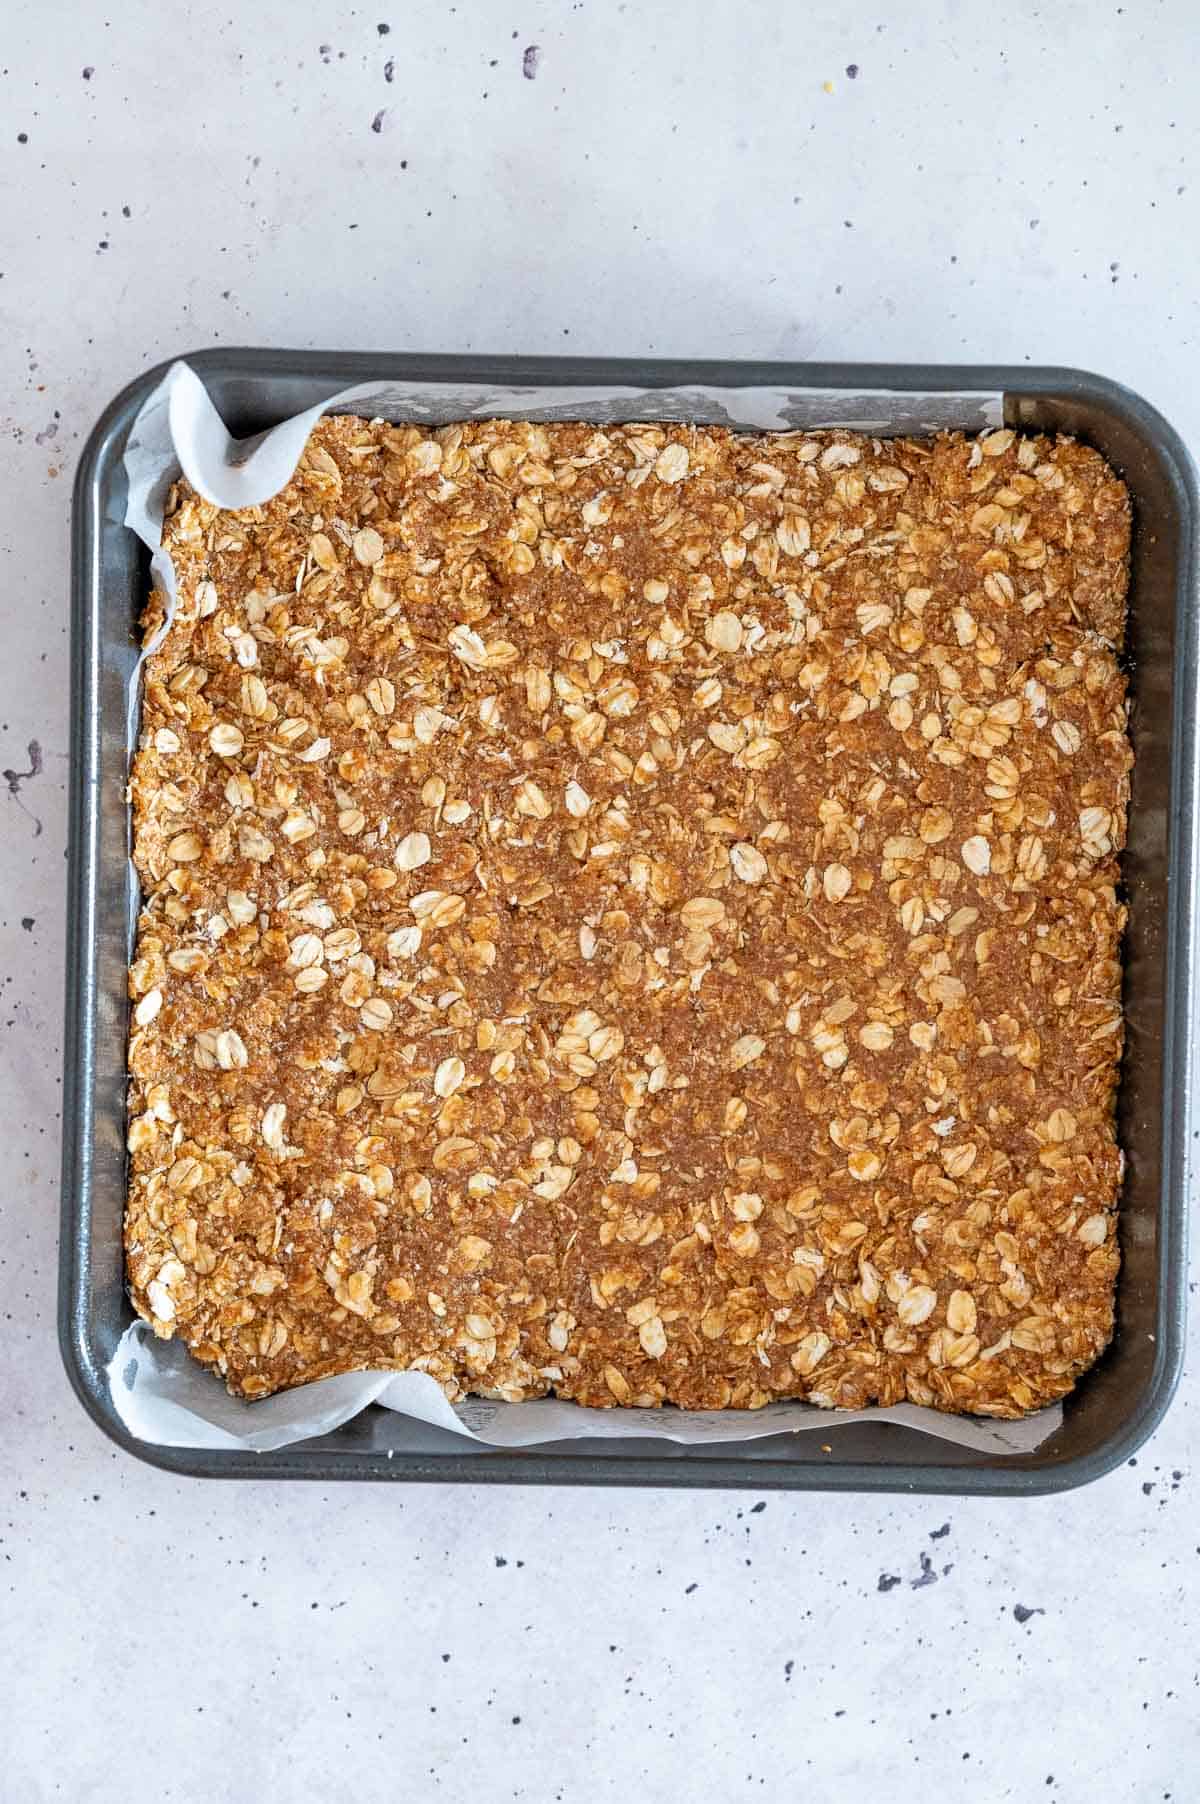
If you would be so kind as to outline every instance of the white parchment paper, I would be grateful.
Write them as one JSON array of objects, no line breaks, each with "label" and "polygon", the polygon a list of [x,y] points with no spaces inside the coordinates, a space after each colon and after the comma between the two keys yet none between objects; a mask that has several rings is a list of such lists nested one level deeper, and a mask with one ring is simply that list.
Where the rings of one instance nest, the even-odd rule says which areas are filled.
[{"label": "white parchment paper", "polygon": [[[344,390],[251,441],[232,440],[197,375],[184,363],[176,363],[145,402],[130,431],[124,459],[128,485],[126,523],[151,550],[153,580],[166,594],[169,620],[175,599],[173,567],[160,542],[168,487],[182,472],[194,488],[226,510],[260,505],[289,482],[313,424],[327,410],[433,424],[469,418],[585,419],[603,424],[640,420],[681,420],[763,431],[840,426],[884,434],[949,429],[980,430],[1003,423],[1002,397],[993,393],[943,394],[689,387],[672,389],[520,387],[459,383],[375,382]],[[329,1433],[372,1404],[486,1446],[513,1448],[573,1439],[659,1439],[687,1445],[738,1444],[786,1433],[823,1432],[864,1420],[908,1426],[938,1439],[996,1454],[1029,1453],[1051,1435],[1062,1420],[1059,1406],[1015,1422],[954,1417],[908,1404],[864,1411],[828,1411],[790,1401],[755,1411],[593,1410],[552,1399],[513,1404],[473,1398],[451,1405],[435,1381],[424,1373],[360,1373],[328,1378],[251,1404],[233,1397],[176,1342],[162,1342],[139,1320],[124,1333],[107,1371],[119,1416],[135,1437],[165,1446],[270,1451]],[[139,701],[136,675],[130,697],[130,746],[135,743]]]}]

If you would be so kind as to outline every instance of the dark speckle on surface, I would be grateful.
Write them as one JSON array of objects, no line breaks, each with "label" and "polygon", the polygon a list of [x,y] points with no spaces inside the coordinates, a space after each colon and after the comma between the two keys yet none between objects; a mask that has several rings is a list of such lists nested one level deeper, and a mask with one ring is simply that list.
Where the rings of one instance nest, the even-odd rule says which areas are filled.
[{"label": "dark speckle on surface", "polygon": [[1045,1610],[1038,1607],[1029,1607],[1018,1603],[1013,1606],[1013,1615],[1018,1623],[1024,1625],[1035,1615],[1045,1615]]},{"label": "dark speckle on surface", "polygon": [[380,109],[374,116],[371,123],[371,129],[373,133],[378,134],[382,133],[387,115],[387,109]]},{"label": "dark speckle on surface", "polygon": [[941,1539],[949,1535],[951,1526],[949,1522],[945,1522],[937,1529],[930,1531],[930,1539],[936,1540]]},{"label": "dark speckle on surface", "polygon": [[27,754],[29,761],[29,769],[25,771],[6,769],[1,773],[8,787],[9,794],[35,824],[35,837],[40,837],[42,830],[42,821],[26,807],[21,794],[23,784],[39,775],[43,768],[43,756],[39,742],[32,738],[27,744]]},{"label": "dark speckle on surface", "polygon": [[532,81],[537,77],[541,55],[540,47],[535,44],[530,44],[524,51],[522,61],[522,72],[525,79]]},{"label": "dark speckle on surface", "polygon": [[919,1576],[910,1581],[910,1587],[915,1590],[927,1587],[938,1582],[938,1574],[934,1571],[932,1561],[928,1553],[922,1551],[919,1556],[921,1570]]},{"label": "dark speckle on surface", "polygon": [[23,145],[28,143],[28,134],[25,132],[19,132],[17,135],[17,142]]},{"label": "dark speckle on surface", "polygon": [[389,84],[393,83],[395,68],[394,59],[389,59],[385,62],[383,74],[385,82]]},{"label": "dark speckle on surface", "polygon": [[391,30],[390,24],[383,22],[377,24],[376,29],[379,36],[385,36],[389,34]]},{"label": "dark speckle on surface", "polygon": [[507,1566],[508,1562],[506,1558],[499,1555],[494,1555],[494,1561],[496,1568],[502,1568]]},{"label": "dark speckle on surface", "polygon": [[21,920],[21,926],[27,932],[31,932],[35,924],[35,918],[31,916],[24,916]]},{"label": "dark speckle on surface", "polygon": [[854,63],[849,63],[845,69],[845,73],[848,79],[852,80],[856,80],[859,74],[859,66]]},{"label": "dark speckle on surface", "polygon": [[83,67],[81,73],[83,81],[90,81],[95,72],[94,66],[88,65]]},{"label": "dark speckle on surface", "polygon": [[902,1582],[900,1575],[881,1573],[877,1584],[877,1592],[886,1593],[898,1587]]}]

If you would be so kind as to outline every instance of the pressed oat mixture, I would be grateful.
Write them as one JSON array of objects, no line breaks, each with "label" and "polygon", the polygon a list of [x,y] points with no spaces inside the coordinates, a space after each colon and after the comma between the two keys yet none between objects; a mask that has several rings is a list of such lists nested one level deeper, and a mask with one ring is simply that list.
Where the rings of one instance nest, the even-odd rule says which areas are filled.
[{"label": "pressed oat mixture", "polygon": [[164,533],[179,576],[180,611],[149,666],[132,795],[143,904],[134,964],[127,1260],[136,1306],[249,1397],[349,1368],[421,1367],[448,1387],[517,1399],[551,1391],[588,1405],[756,1406],[783,1395],[836,1406],[900,1400],[1012,1416],[1062,1395],[1110,1337],[1120,1163],[1112,1111],[1121,1041],[1118,872],[1131,760],[1120,666],[1129,525],[1127,492],[1097,455],[1069,440],[1014,436],[880,441],[844,434],[752,437],[708,429],[478,423],[430,432],[341,416],[317,425],[293,482],[265,508],[223,514],[180,485]]}]

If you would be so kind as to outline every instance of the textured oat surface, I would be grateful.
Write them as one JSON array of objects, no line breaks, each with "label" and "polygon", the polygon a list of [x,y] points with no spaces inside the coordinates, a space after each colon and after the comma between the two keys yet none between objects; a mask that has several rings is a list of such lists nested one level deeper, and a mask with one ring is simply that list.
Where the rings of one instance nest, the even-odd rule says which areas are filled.
[{"label": "textured oat surface", "polygon": [[1119,665],[1129,524],[1126,493],[1097,455],[1065,439],[877,441],[847,435],[740,438],[709,430],[482,424],[428,434],[343,418],[321,423],[292,485],[263,510],[225,516],[181,490],[165,534],[180,576],[180,614],[150,666],[132,796],[144,905],[132,978],[129,1271],[137,1306],[248,1396],[361,1365],[422,1366],[457,1390],[611,1403],[754,1406],[781,1394],[839,1405],[898,1399],[1009,1415],[1062,1395],[1110,1335],[1119,1162],[1110,1112],[1121,1040],[1118,873],[1130,759]]}]

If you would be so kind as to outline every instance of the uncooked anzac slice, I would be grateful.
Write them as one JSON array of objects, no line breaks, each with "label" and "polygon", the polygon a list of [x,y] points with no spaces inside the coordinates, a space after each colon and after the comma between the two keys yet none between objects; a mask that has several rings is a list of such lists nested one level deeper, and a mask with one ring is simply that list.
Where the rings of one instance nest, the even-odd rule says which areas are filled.
[{"label": "uncooked anzac slice", "polygon": [[163,535],[179,575],[179,613],[149,664],[131,793],[143,901],[131,977],[128,1275],[137,1308],[248,1398],[358,1367],[422,1368],[454,1395],[559,1396],[593,1406],[755,1407],[790,1396],[829,1406],[910,1400],[944,1409],[1014,1416],[1064,1395],[1111,1333],[1119,1162],[1112,1109],[1121,1047],[1119,869],[1131,764],[1121,663],[1130,511],[1125,489],[1095,453],[1068,439],[734,435],[709,428],[473,423],[432,432],[339,416],[317,425],[292,483],[264,508],[223,514],[179,485]]}]

